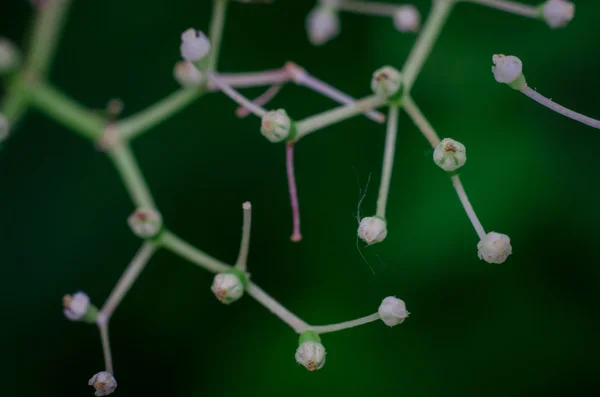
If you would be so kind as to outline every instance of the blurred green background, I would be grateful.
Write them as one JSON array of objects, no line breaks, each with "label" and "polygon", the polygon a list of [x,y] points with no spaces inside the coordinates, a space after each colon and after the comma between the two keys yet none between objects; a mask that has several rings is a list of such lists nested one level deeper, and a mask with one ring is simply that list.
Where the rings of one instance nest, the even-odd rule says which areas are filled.
[{"label": "blurred green background", "polygon": [[[389,233],[386,242],[362,250],[376,274],[372,273],[356,248],[356,211],[360,187],[373,174],[361,214],[374,213],[381,166],[385,128],[361,116],[314,134],[297,145],[296,158],[304,237],[300,244],[290,243],[291,222],[282,145],[272,145],[260,135],[256,118],[236,119],[234,104],[221,94],[205,97],[132,144],[156,200],[170,228],[192,244],[229,263],[237,258],[244,200],[253,202],[253,231],[249,267],[254,281],[305,320],[316,325],[348,320],[374,312],[385,295],[402,297],[412,315],[403,325],[390,329],[380,322],[322,337],[328,353],[326,367],[313,374],[294,363],[297,335],[249,297],[225,308],[209,292],[212,275],[165,251],[157,253],[110,323],[118,396],[210,396],[214,395],[301,396],[362,395],[445,396],[591,396],[598,387],[598,290],[600,279],[597,256],[600,194],[596,143],[600,132],[557,115],[495,81],[490,71],[492,53],[519,55],[530,85],[574,110],[599,118],[599,2],[579,1],[575,19],[566,29],[550,30],[545,24],[470,4],[458,4],[414,87],[414,98],[442,137],[450,136],[466,144],[470,158],[461,176],[485,229],[509,234],[515,252],[504,265],[491,265],[477,259],[477,238],[446,175],[433,164],[427,143],[406,115],[402,114],[388,213]],[[111,163],[93,145],[32,110],[0,152],[0,259],[2,388],[6,395],[92,396],[87,380],[104,366],[97,328],[67,321],[62,314],[61,296],[82,289],[100,306],[140,244],[127,227],[126,218],[134,209]],[[144,108],[177,88],[172,76],[181,31],[191,26],[207,31],[212,1],[171,0],[75,0],[50,80],[89,107],[102,109],[110,98],[122,98],[127,115]],[[232,4],[225,33],[220,70],[234,72],[275,68],[292,59],[317,76],[356,97],[368,95],[371,72],[385,63],[401,67],[416,37],[395,32],[391,20],[343,14],[341,37],[318,49],[307,43],[304,21],[315,0],[279,0],[270,6]],[[302,88],[287,85],[271,107],[285,107],[295,119],[334,107],[334,103]],[[25,0],[1,0],[2,34],[22,45],[32,9]],[[424,18],[432,2],[415,1]]]}]

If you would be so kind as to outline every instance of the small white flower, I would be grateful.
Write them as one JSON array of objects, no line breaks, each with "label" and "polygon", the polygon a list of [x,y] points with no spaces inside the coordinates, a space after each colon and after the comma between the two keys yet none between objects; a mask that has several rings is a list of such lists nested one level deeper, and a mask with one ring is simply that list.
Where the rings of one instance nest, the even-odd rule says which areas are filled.
[{"label": "small white flower", "polygon": [[508,256],[512,254],[512,248],[510,244],[510,238],[506,235],[494,232],[490,232],[477,244],[479,258],[489,263],[498,264],[505,262]]},{"label": "small white flower", "polygon": [[457,170],[465,164],[467,159],[466,154],[466,147],[459,142],[449,138],[444,138],[434,151],[433,159],[436,164],[445,171],[450,172]]},{"label": "small white flower", "polygon": [[575,11],[575,5],[569,1],[561,0],[547,0],[543,6],[543,16],[547,23],[551,28],[556,28],[565,26],[569,22],[573,19]]},{"label": "small white flower", "polygon": [[190,28],[181,35],[181,41],[180,52],[183,59],[192,62],[198,61],[206,57],[210,53],[211,45],[209,40],[204,33],[191,28]]},{"label": "small white flower", "polygon": [[270,141],[274,143],[287,139],[290,135],[292,127],[292,121],[284,109],[280,109],[275,111],[269,111],[263,116],[261,124],[261,133]]},{"label": "small white flower", "polygon": [[502,54],[495,54],[492,59],[494,64],[492,67],[492,71],[497,82],[507,84],[513,88],[519,90],[525,87],[526,84],[524,76],[522,72],[523,68],[522,60],[514,56],[506,56]]},{"label": "small white flower", "polygon": [[324,347],[321,343],[320,337],[314,331],[307,331],[301,334],[298,347],[295,355],[296,361],[310,371],[314,371],[320,369],[324,366],[326,358],[326,352]]},{"label": "small white flower", "polygon": [[385,220],[375,216],[373,217],[365,217],[361,219],[357,233],[359,237],[369,245],[381,242],[386,238],[387,234],[387,228]]},{"label": "small white flower", "polygon": [[163,223],[161,214],[152,209],[146,208],[138,208],[128,219],[128,223],[133,233],[137,236],[145,239],[155,237],[160,232]]},{"label": "small white flower", "polygon": [[320,46],[333,39],[339,35],[341,29],[340,26],[339,18],[336,11],[332,7],[324,6],[316,6],[308,15],[306,23],[306,27],[309,39],[312,44],[316,46]]},{"label": "small white flower", "polygon": [[381,97],[388,98],[395,96],[399,93],[402,85],[402,74],[396,69],[390,66],[386,66],[380,69],[379,69],[374,72],[371,84],[372,91]]},{"label": "small white flower", "polygon": [[192,62],[185,61],[181,61],[176,63],[173,73],[174,77],[182,87],[196,87],[201,85],[205,79],[203,73],[197,68],[196,68]]},{"label": "small white flower", "polygon": [[64,314],[69,320],[74,321],[82,321],[86,314],[87,314],[90,307],[90,300],[87,294],[83,292],[79,291],[73,295],[65,295],[63,298]]},{"label": "small white flower", "polygon": [[211,289],[219,301],[225,304],[229,304],[241,298],[244,294],[245,282],[245,277],[244,273],[235,269],[232,269],[226,272],[217,274],[214,279]]},{"label": "small white flower", "polygon": [[393,296],[389,296],[384,299],[380,305],[378,311],[379,316],[383,322],[387,325],[391,327],[400,324],[408,317],[410,313],[406,309],[405,302]]},{"label": "small white flower", "polygon": [[105,371],[103,371],[96,374],[89,380],[88,385],[93,386],[95,390],[94,395],[99,397],[108,395],[113,393],[117,387],[117,383],[113,375]]},{"label": "small white flower", "polygon": [[394,25],[397,30],[401,32],[415,32],[419,31],[421,19],[420,14],[416,7],[410,5],[406,5],[398,8],[398,9],[394,14],[393,19]]},{"label": "small white flower", "polygon": [[10,40],[4,38],[0,38],[0,75],[11,71],[18,67],[20,60],[20,55],[18,50]]},{"label": "small white flower", "polygon": [[10,131],[10,123],[3,114],[0,113],[0,143],[6,139],[9,135]]}]

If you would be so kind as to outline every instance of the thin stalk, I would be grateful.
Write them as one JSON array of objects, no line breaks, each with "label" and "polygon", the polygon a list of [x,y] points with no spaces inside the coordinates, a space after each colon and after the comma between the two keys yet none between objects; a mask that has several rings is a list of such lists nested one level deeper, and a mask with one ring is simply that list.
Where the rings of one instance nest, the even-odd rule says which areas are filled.
[{"label": "thin stalk", "polygon": [[[270,87],[262,94],[258,97],[252,100],[252,104],[253,103],[258,106],[263,107],[269,103],[280,91],[284,87],[281,85],[276,85]],[[244,118],[248,116],[251,112],[246,108],[241,106],[236,109],[236,115],[240,118]]]},{"label": "thin stalk", "polygon": [[[284,69],[277,69],[273,70],[269,70],[261,72],[237,73],[219,73],[218,76],[224,83],[232,87],[241,88],[247,88],[259,86],[274,85],[283,84],[290,81],[290,74]],[[209,82],[208,89],[213,91],[219,88]]]},{"label": "thin stalk", "polygon": [[133,139],[171,117],[204,94],[205,90],[200,88],[183,88],[174,92],[156,103],[137,113],[118,122],[116,126],[122,138],[127,141]]},{"label": "thin stalk", "polygon": [[251,203],[246,201],[243,205],[243,225],[242,236],[239,253],[235,266],[238,270],[246,271],[247,267],[247,259],[249,251],[250,240],[251,226]]},{"label": "thin stalk", "polygon": [[86,108],[74,100],[68,97],[48,84],[43,83],[39,83],[32,87],[29,93],[29,98],[31,105],[35,107],[50,117],[54,118],[72,130],[89,139],[94,140],[98,139],[102,134],[106,122],[104,118]]},{"label": "thin stalk", "polygon": [[212,55],[209,62],[208,71],[211,72],[215,71],[217,66],[220,53],[221,46],[227,10],[228,0],[214,0],[213,12],[212,14],[209,38],[211,42],[212,51]]},{"label": "thin stalk", "polygon": [[355,327],[372,322],[376,321],[380,319],[379,313],[375,313],[368,316],[363,317],[358,319],[335,324],[320,326],[313,326],[309,329],[319,334],[329,333]]},{"label": "thin stalk", "polygon": [[398,126],[398,115],[399,111],[397,106],[391,105],[389,108],[385,146],[383,167],[379,193],[377,203],[376,215],[385,219],[386,207],[388,199],[396,147],[396,143]]},{"label": "thin stalk", "polygon": [[367,1],[361,1],[343,0],[339,2],[339,10],[362,14],[372,15],[379,16],[393,16],[400,6],[398,5],[383,3],[379,3]]},{"label": "thin stalk", "polygon": [[485,231],[474,210],[470,202],[458,175],[454,175],[451,177],[453,185],[466,212],[476,232],[481,240],[486,236]]},{"label": "thin stalk", "polygon": [[297,132],[296,141],[315,131],[349,118],[356,116],[360,114],[377,108],[383,105],[387,102],[387,98],[384,98],[374,95],[360,100],[351,104],[339,107],[322,113],[308,118],[297,123],[296,126]]},{"label": "thin stalk", "polygon": [[240,105],[244,107],[257,116],[261,118],[268,112],[261,107],[255,104],[251,101],[242,95],[234,89],[226,84],[220,79],[215,75],[209,72],[209,77],[210,81],[214,83],[218,88],[230,98]]},{"label": "thin stalk", "polygon": [[295,176],[294,161],[294,150],[295,146],[294,142],[286,142],[286,168],[291,207],[292,211],[293,228],[293,232],[290,238],[292,242],[299,242],[302,240],[298,194]]},{"label": "thin stalk", "polygon": [[130,148],[127,143],[119,143],[110,149],[108,153],[114,163],[131,198],[137,207],[155,208],[155,205],[147,185]]},{"label": "thin stalk", "polygon": [[144,242],[141,247],[127,267],[125,271],[120,278],[101,310],[101,311],[106,317],[106,321],[108,321],[116,309],[151,258],[157,247],[154,243],[148,242]]},{"label": "thin stalk", "polygon": [[520,92],[546,107],[564,116],[597,129],[600,129],[600,121],[586,116],[579,113],[575,112],[556,103],[551,100],[540,94],[536,91],[527,86]]},{"label": "thin stalk", "polygon": [[161,244],[172,252],[209,271],[215,273],[220,273],[230,269],[230,266],[208,255],[207,254],[191,245],[169,231],[165,231],[162,235],[161,240]]},{"label": "thin stalk", "polygon": [[531,18],[538,19],[540,15],[538,6],[533,6],[522,4],[517,2],[501,0],[461,0],[459,1],[474,3],[482,5],[499,10],[518,15]]},{"label": "thin stalk", "polygon": [[433,148],[437,147],[440,142],[440,138],[434,130],[428,121],[421,112],[410,96],[408,96],[403,99],[404,108],[415,124],[420,130],[425,137],[429,142]]},{"label": "thin stalk", "polygon": [[411,51],[402,71],[404,84],[405,93],[409,93],[428,56],[433,46],[453,7],[455,0],[434,0],[433,7],[417,40]]},{"label": "thin stalk", "polygon": [[19,120],[27,109],[28,104],[27,101],[27,88],[21,75],[18,75],[6,86],[6,93],[0,105],[0,112],[13,126]]},{"label": "thin stalk", "polygon": [[287,324],[297,333],[301,333],[305,330],[310,329],[310,326],[294,314],[288,310],[273,298],[261,289],[255,283],[250,282],[246,291],[248,295],[252,297]]},{"label": "thin stalk", "polygon": [[98,323],[101,339],[103,349],[103,353],[105,362],[105,370],[114,376],[114,372],[112,358],[110,342],[109,336],[108,323],[103,321]]}]

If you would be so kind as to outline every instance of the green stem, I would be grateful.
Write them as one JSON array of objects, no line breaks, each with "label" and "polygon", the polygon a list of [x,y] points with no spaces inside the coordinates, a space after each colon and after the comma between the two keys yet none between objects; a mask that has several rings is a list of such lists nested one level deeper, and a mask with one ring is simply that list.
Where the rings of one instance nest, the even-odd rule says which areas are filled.
[{"label": "green stem", "polygon": [[404,88],[405,92],[409,93],[413,85],[441,30],[445,22],[449,15],[455,0],[435,0],[432,10],[403,68]]},{"label": "green stem", "polygon": [[6,89],[7,95],[4,97],[0,106],[0,113],[4,115],[12,125],[20,119],[27,108],[27,89],[21,75],[17,75],[10,83]]},{"label": "green stem", "polygon": [[105,120],[100,116],[87,109],[77,102],[63,94],[50,85],[43,83],[38,83],[30,88],[28,98],[32,106],[36,107],[50,117],[56,119],[72,130],[89,139],[96,140],[102,135],[105,124]]},{"label": "green stem", "polygon": [[320,334],[338,331],[358,326],[372,322],[381,319],[378,313],[373,314],[357,319],[336,324],[327,325],[323,326],[316,326],[310,327],[310,331],[311,330]]},{"label": "green stem", "polygon": [[205,91],[204,89],[192,88],[182,88],[136,114],[122,120],[115,125],[123,140],[128,141],[138,136],[166,120],[201,96]]},{"label": "green stem", "polygon": [[391,105],[389,109],[387,129],[385,145],[383,167],[377,205],[376,216],[378,216],[385,219],[386,208],[388,199],[396,147],[396,142],[398,126],[398,115],[399,111],[397,106]]},{"label": "green stem", "polygon": [[155,208],[155,205],[145,181],[132,152],[127,143],[120,143],[110,149],[108,153],[115,165],[130,196],[137,207]]},{"label": "green stem", "polygon": [[196,248],[169,231],[166,231],[162,234],[160,242],[164,247],[186,259],[213,273],[219,273],[229,270],[230,266],[208,255],[202,251]]},{"label": "green stem", "polygon": [[208,69],[209,72],[215,72],[218,63],[223,34],[225,22],[228,0],[214,0],[214,6],[211,20],[210,35],[209,39],[211,40],[212,52]]}]

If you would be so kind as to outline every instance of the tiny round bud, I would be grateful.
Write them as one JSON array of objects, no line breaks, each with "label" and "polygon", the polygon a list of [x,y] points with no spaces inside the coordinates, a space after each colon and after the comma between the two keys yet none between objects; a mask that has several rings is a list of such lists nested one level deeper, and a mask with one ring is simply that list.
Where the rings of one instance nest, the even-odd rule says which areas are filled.
[{"label": "tiny round bud", "polygon": [[326,352],[324,347],[321,343],[319,335],[313,331],[305,331],[300,335],[299,342],[299,346],[296,351],[295,357],[297,362],[310,371],[314,371],[320,369],[324,366],[326,358]]},{"label": "tiny round bud", "polygon": [[225,272],[217,274],[214,279],[211,289],[219,301],[225,304],[229,304],[241,298],[247,285],[247,277],[245,273],[237,269],[231,269]]},{"label": "tiny round bud", "polygon": [[434,151],[433,158],[434,161],[439,167],[448,172],[454,171],[460,168],[465,164],[467,159],[466,154],[466,147],[459,142],[449,138],[444,138]]},{"label": "tiny round bud", "polygon": [[290,137],[293,129],[293,122],[284,109],[280,109],[275,111],[269,111],[263,116],[261,124],[261,133],[270,141],[274,143],[284,140]]},{"label": "tiny round bud", "polygon": [[381,242],[386,238],[387,234],[387,230],[386,221],[382,218],[375,216],[371,217],[365,217],[361,219],[357,233],[359,237],[369,245]]},{"label": "tiny round bud", "polygon": [[96,319],[98,312],[97,308],[91,304],[88,295],[80,291],[72,295],[65,295],[63,298],[63,304],[64,308],[63,312],[65,316],[68,319],[72,321],[83,321],[89,323],[94,323]]},{"label": "tiny round bud", "polygon": [[181,39],[180,52],[183,59],[192,62],[198,61],[206,57],[209,53],[211,49],[211,45],[209,40],[204,33],[191,28],[190,28],[181,35]]},{"label": "tiny round bud", "polygon": [[384,323],[388,326],[392,327],[396,325],[400,324],[408,317],[410,313],[406,309],[405,302],[393,296],[389,296],[384,299],[380,305],[378,311],[379,316]]},{"label": "tiny round bud", "polygon": [[128,223],[133,233],[138,237],[146,239],[155,237],[161,230],[163,223],[161,214],[152,209],[146,208],[138,208],[128,219]]},{"label": "tiny round bud", "polygon": [[396,69],[390,66],[386,66],[374,72],[371,84],[372,91],[381,97],[390,98],[397,96],[401,93],[402,81],[402,74]]},{"label": "tiny round bud", "polygon": [[114,377],[110,372],[103,371],[96,374],[89,380],[88,385],[93,386],[95,390],[94,396],[104,396],[112,394],[115,390],[117,386],[117,383]]},{"label": "tiny round bud", "polygon": [[516,90],[522,90],[526,85],[525,77],[522,72],[523,67],[522,62],[520,59],[514,56],[506,56],[502,54],[495,54],[492,59],[494,64],[492,67],[492,71],[497,82],[507,84],[512,88]]},{"label": "tiny round bud", "polygon": [[20,62],[20,55],[19,51],[11,41],[5,38],[0,38],[0,75],[7,73],[14,70],[19,66]]},{"label": "tiny round bud", "polygon": [[394,25],[397,30],[401,32],[415,32],[419,31],[421,19],[420,14],[416,7],[410,5],[406,5],[398,8],[398,9],[394,14],[393,19]]},{"label": "tiny round bud", "polygon": [[510,244],[510,238],[506,235],[494,232],[490,232],[477,244],[479,258],[489,263],[498,264],[505,262],[508,256],[512,254],[512,248]]},{"label": "tiny round bud", "polygon": [[573,19],[575,11],[575,5],[569,1],[561,0],[548,0],[543,4],[542,13],[544,18],[548,25],[552,28],[564,27],[566,25]]},{"label": "tiny round bud", "polygon": [[4,141],[9,136],[10,130],[10,123],[3,114],[0,113],[0,143]]},{"label": "tiny round bud", "polygon": [[309,39],[312,44],[316,46],[320,46],[333,39],[339,35],[341,29],[338,15],[333,7],[325,6],[316,6],[308,15],[306,23],[306,27]]},{"label": "tiny round bud", "polygon": [[204,80],[204,76],[202,72],[196,68],[192,62],[186,61],[176,62],[173,73],[175,78],[181,86],[186,87],[196,87],[201,85]]}]

